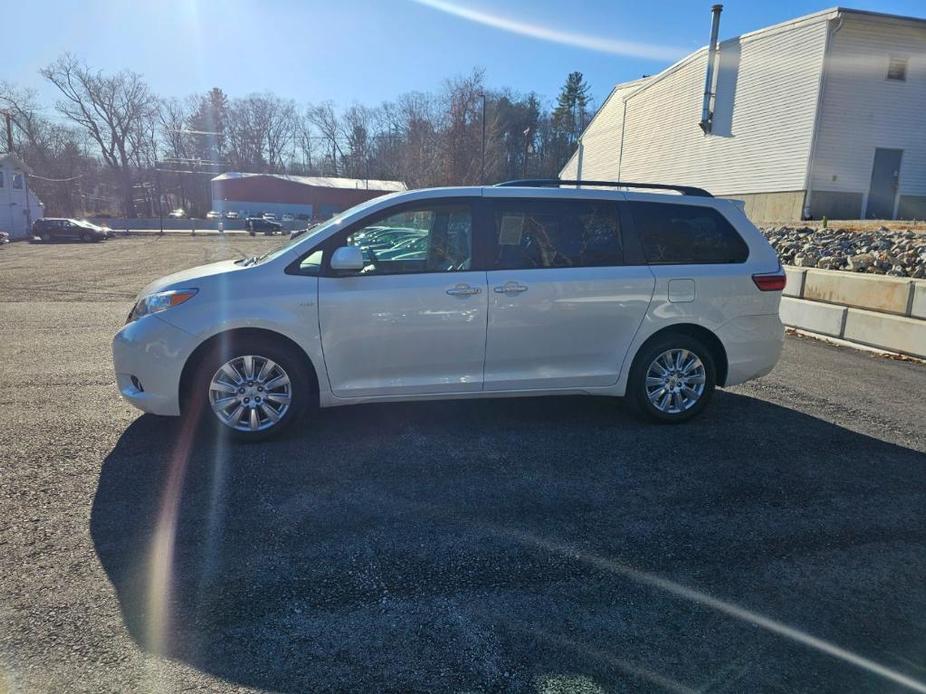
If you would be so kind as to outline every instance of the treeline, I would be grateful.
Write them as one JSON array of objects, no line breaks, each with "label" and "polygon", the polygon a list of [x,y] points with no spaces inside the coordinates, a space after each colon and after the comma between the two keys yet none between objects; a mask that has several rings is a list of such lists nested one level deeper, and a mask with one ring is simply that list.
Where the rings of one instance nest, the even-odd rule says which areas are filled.
[{"label": "treeline", "polygon": [[59,92],[54,106],[40,104],[32,88],[0,82],[0,109],[11,113],[15,153],[31,168],[30,184],[46,205],[47,215],[73,216],[106,213],[129,216],[157,214],[159,201],[164,210],[178,206],[200,216],[209,209],[209,178],[224,171],[264,172],[404,181],[410,187],[475,184],[524,177],[554,177],[572,153],[592,111],[587,87],[580,72],[570,73],[554,105],[548,109],[537,94],[487,89],[483,70],[447,80],[437,92],[411,92],[377,106],[353,105],[340,110],[330,101],[302,105],[265,92],[231,99],[219,88],[183,99],[158,97],[139,74],[129,71],[107,74],[93,69],[68,53],[39,72]]}]

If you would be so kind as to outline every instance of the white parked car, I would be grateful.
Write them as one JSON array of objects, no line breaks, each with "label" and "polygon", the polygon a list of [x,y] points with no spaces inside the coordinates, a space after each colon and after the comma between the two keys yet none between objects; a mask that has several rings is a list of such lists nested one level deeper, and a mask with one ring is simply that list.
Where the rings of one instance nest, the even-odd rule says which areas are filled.
[{"label": "white parked car", "polygon": [[167,276],[145,287],[113,345],[116,378],[123,397],[144,411],[165,415],[193,414],[244,440],[256,440],[281,431],[309,408],[384,401],[573,394],[624,396],[640,412],[664,423],[684,421],[704,409],[715,387],[735,384],[767,374],[778,360],[784,336],[778,312],[785,277],[775,252],[734,201],[713,198],[699,189],[670,187],[683,195],[616,189],[555,187],[558,182],[530,181],[490,187],[427,189],[382,196],[354,207],[263,256],[211,264]]}]

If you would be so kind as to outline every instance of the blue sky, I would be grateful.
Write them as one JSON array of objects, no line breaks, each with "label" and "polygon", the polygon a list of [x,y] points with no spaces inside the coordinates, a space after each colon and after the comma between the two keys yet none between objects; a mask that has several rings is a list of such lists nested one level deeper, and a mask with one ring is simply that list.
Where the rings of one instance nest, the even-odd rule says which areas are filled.
[{"label": "blue sky", "polygon": [[[233,97],[266,90],[302,103],[333,99],[341,108],[352,103],[376,104],[406,91],[437,89],[445,78],[469,72],[475,65],[484,68],[490,87],[507,86],[522,94],[533,90],[551,102],[569,71],[583,71],[599,105],[614,83],[653,73],[708,41],[710,0],[643,1],[605,0],[507,0],[343,0],[324,2],[316,0],[83,0],[34,0],[6,3],[0,79],[38,88],[44,101],[53,102],[55,93],[43,83],[37,71],[64,51],[74,52],[93,66],[107,71],[128,68],[143,74],[158,94],[177,97],[219,86]],[[721,19],[721,39],[829,7],[824,2],[805,0],[728,0]],[[861,9],[926,17],[924,0],[869,0]]]}]

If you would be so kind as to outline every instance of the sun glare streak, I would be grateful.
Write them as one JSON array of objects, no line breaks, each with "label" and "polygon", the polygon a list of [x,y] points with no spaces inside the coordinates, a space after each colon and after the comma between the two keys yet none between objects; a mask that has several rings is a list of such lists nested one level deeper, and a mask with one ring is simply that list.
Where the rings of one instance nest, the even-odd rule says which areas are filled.
[{"label": "sun glare streak", "polygon": [[700,604],[729,616],[760,627],[768,631],[866,670],[871,673],[918,692],[926,693],[926,684],[836,645],[748,609],[669,580],[606,558],[583,552],[574,548],[518,531],[505,531],[511,536],[554,553],[582,561],[604,570],[621,575],[636,582],[654,587],[680,598]]},{"label": "sun glare streak", "polygon": [[667,690],[679,694],[697,694],[698,690],[658,673],[649,670],[626,660],[622,659],[583,643],[529,625],[508,623],[513,627],[562,648],[568,648],[601,661],[614,668]]},{"label": "sun glare streak", "polygon": [[170,456],[168,472],[151,546],[148,565],[146,641],[151,652],[162,655],[166,652],[167,638],[170,631],[170,617],[175,543],[183,484],[196,429],[194,416],[187,416],[183,420],[177,442]]},{"label": "sun glare streak", "polygon": [[562,31],[554,28],[499,16],[483,11],[461,6],[447,0],[413,0],[422,5],[483,25],[528,37],[589,50],[617,55],[657,60],[668,60],[673,61],[690,51],[681,48],[614,39],[575,32]]}]

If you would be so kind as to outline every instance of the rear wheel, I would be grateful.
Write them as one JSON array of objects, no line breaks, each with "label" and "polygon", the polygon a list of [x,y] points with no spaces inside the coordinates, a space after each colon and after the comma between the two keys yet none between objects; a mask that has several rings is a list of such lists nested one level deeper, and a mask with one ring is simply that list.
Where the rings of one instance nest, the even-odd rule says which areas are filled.
[{"label": "rear wheel", "polygon": [[50,236],[48,232],[39,232],[39,237],[42,242],[49,242],[50,240]]},{"label": "rear wheel", "polygon": [[218,428],[221,433],[243,441],[258,441],[277,435],[302,415],[311,399],[312,383],[302,355],[288,345],[263,337],[233,338],[229,344],[216,346],[201,362],[196,374],[190,404],[197,409],[202,420]]},{"label": "rear wheel", "polygon": [[709,349],[697,339],[684,334],[668,334],[655,340],[638,353],[632,366],[626,395],[637,411],[651,419],[666,423],[675,423],[685,421],[699,414],[708,403],[716,384],[716,370],[713,357]]}]

